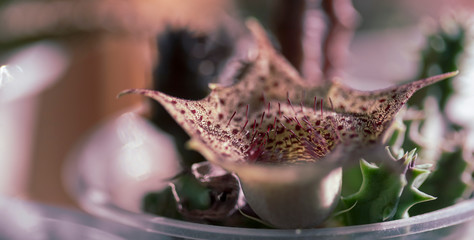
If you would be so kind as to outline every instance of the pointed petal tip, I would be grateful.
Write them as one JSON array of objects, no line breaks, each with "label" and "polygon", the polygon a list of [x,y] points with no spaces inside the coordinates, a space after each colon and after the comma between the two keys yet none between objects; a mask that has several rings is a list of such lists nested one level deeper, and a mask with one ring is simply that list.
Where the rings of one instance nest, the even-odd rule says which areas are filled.
[{"label": "pointed petal tip", "polygon": [[422,88],[430,85],[443,80],[456,76],[459,72],[459,70],[457,70],[455,71],[449,72],[433,76],[423,79],[407,84],[413,86],[413,90],[416,91],[417,91]]},{"label": "pointed petal tip", "polygon": [[453,75],[452,76],[458,75],[460,71],[458,70],[456,70],[449,73]]},{"label": "pointed petal tip", "polygon": [[125,90],[124,90],[117,94],[116,98],[120,98],[125,95],[127,95],[133,93],[135,89],[127,89]]},{"label": "pointed petal tip", "polygon": [[250,17],[246,21],[246,25],[248,29],[249,29],[256,41],[257,45],[261,48],[272,46],[272,45],[271,41],[267,38],[267,33],[264,28],[259,21],[255,18]]},{"label": "pointed petal tip", "polygon": [[427,83],[426,85],[429,85],[439,81],[447,79],[455,76],[458,75],[459,71],[460,70],[457,70],[455,71],[444,73],[438,75],[432,76],[418,81],[423,81]]},{"label": "pointed petal tip", "polygon": [[257,19],[253,17],[248,17],[245,22],[245,25],[251,30],[256,29],[260,27],[260,25]]},{"label": "pointed petal tip", "polygon": [[141,89],[127,89],[123,91],[118,94],[117,93],[117,98],[120,98],[125,95],[133,94],[148,95],[148,93],[152,91],[153,90]]},{"label": "pointed petal tip", "polygon": [[407,97],[411,97],[412,94],[420,89],[436,83],[441,81],[455,76],[458,75],[459,71],[457,70],[455,71],[449,72],[433,76],[428,77],[423,79],[421,79],[395,87],[394,88],[410,90],[411,94]]},{"label": "pointed petal tip", "polygon": [[445,73],[435,76],[436,77],[438,77],[440,79],[445,79],[453,77],[459,74],[459,70],[454,71]]}]

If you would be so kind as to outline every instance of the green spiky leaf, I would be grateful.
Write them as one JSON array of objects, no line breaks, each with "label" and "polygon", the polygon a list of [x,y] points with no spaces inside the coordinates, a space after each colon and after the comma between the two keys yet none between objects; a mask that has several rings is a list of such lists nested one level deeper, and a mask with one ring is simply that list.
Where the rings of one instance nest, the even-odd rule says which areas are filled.
[{"label": "green spiky leaf", "polygon": [[394,174],[389,169],[383,168],[367,162],[364,160],[360,160],[360,167],[363,178],[362,184],[358,192],[347,197],[342,198],[343,203],[348,207],[352,207],[352,209],[345,213],[346,221],[346,225],[355,225],[380,222],[390,219],[395,215],[399,198],[406,184],[405,178],[398,174]]},{"label": "green spiky leaf", "polygon": [[429,165],[418,165],[420,166],[409,167],[405,175],[407,182],[406,186],[405,186],[400,198],[396,213],[393,218],[395,219],[409,218],[409,212],[410,208],[419,203],[435,200],[436,198],[432,196],[421,191],[419,188],[424,182],[431,172],[428,169]]},{"label": "green spiky leaf", "polygon": [[438,200],[416,206],[413,208],[413,214],[416,215],[440,209],[451,205],[457,202],[463,195],[468,187],[467,183],[463,179],[464,174],[467,172],[468,164],[462,154],[462,149],[459,148],[452,152],[444,152],[441,156],[436,168],[423,185],[420,189],[428,193],[438,196]]},{"label": "green spiky leaf", "polygon": [[395,166],[377,166],[361,159],[360,166],[363,180],[359,191],[347,197],[342,197],[342,202],[350,209],[344,213],[346,224],[353,225],[373,223],[404,218],[409,216],[408,212],[411,207],[419,203],[436,199],[418,189],[423,183],[430,173],[427,165],[414,166],[414,162],[417,157],[415,149],[411,151],[399,156]]}]

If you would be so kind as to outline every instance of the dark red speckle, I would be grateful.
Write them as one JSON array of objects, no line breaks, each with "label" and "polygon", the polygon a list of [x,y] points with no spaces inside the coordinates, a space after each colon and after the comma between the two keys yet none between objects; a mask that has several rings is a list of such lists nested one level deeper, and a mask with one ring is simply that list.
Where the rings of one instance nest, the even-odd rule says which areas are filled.
[{"label": "dark red speckle", "polygon": [[276,130],[277,134],[282,134],[285,130],[282,126],[281,128],[277,128],[277,132]]}]

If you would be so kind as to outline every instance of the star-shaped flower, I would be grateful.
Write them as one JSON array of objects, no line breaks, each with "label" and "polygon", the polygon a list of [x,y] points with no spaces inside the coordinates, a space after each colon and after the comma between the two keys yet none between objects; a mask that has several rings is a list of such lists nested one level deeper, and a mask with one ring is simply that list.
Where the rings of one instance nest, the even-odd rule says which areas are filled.
[{"label": "star-shaped flower", "polygon": [[313,227],[320,223],[331,213],[340,195],[341,167],[349,159],[357,163],[367,150],[381,142],[382,136],[396,114],[414,92],[423,87],[446,78],[454,76],[457,72],[448,73],[399,86],[377,91],[364,92],[349,88],[336,81],[320,86],[312,86],[303,80],[298,73],[280,54],[275,51],[261,26],[255,20],[250,20],[246,23],[254,36],[258,47],[255,58],[249,61],[233,76],[235,84],[231,86],[212,85],[210,96],[198,101],[193,101],[175,98],[156,91],[139,89],[126,90],[121,94],[134,93],[148,96],[160,102],[192,138],[190,146],[203,154],[209,161],[237,174],[240,180],[247,202],[262,219],[278,227],[287,228],[300,228]]}]

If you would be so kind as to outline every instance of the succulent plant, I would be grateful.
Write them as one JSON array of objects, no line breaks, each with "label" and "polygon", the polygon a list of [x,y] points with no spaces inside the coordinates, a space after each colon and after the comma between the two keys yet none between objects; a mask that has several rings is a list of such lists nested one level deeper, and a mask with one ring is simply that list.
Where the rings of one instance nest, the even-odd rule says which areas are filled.
[{"label": "succulent plant", "polygon": [[231,86],[211,85],[211,92],[208,97],[197,101],[185,100],[169,96],[157,91],[138,89],[125,90],[121,95],[132,93],[140,94],[153,98],[163,105],[171,115],[191,137],[190,146],[205,156],[207,160],[237,175],[247,202],[259,217],[270,224],[282,228],[305,228],[317,226],[329,216],[339,201],[341,182],[341,166],[356,162],[362,157],[370,161],[380,159],[383,147],[382,140],[394,117],[414,92],[421,88],[446,78],[454,76],[458,72],[452,72],[379,91],[364,92],[352,89],[332,78],[324,84],[314,86],[303,80],[295,69],[278,53],[274,50],[263,29],[255,20],[250,20],[246,23],[254,36],[258,47],[253,56],[233,77],[238,82]]},{"label": "succulent plant", "polygon": [[[407,104],[411,113],[407,114],[400,124],[405,125],[406,131],[400,133],[400,147],[407,148],[418,148],[422,161],[432,164],[431,173],[420,188],[423,191],[437,197],[436,201],[431,201],[427,203],[414,206],[411,212],[415,215],[429,212],[452,205],[461,200],[470,197],[473,191],[473,174],[472,163],[474,158],[472,146],[468,146],[468,129],[456,122],[453,118],[447,114],[449,100],[458,93],[460,84],[456,89],[456,83],[452,81],[442,81],[425,88],[414,96]],[[469,36],[473,34],[463,17],[449,16],[441,21],[427,37],[427,44],[421,51],[420,68],[419,77],[423,77],[434,70],[441,71],[450,71],[458,68],[465,56],[464,48],[469,45]]]},{"label": "succulent plant", "polygon": [[349,196],[341,198],[348,209],[344,211],[345,225],[353,225],[373,223],[409,217],[408,210],[417,203],[434,200],[434,197],[422,192],[418,189],[428,176],[430,174],[429,165],[423,165],[415,166],[416,157],[415,149],[393,159],[396,164],[388,166],[384,165],[379,166],[369,163],[364,160],[360,160],[360,167],[362,174],[363,180],[359,191]]}]

